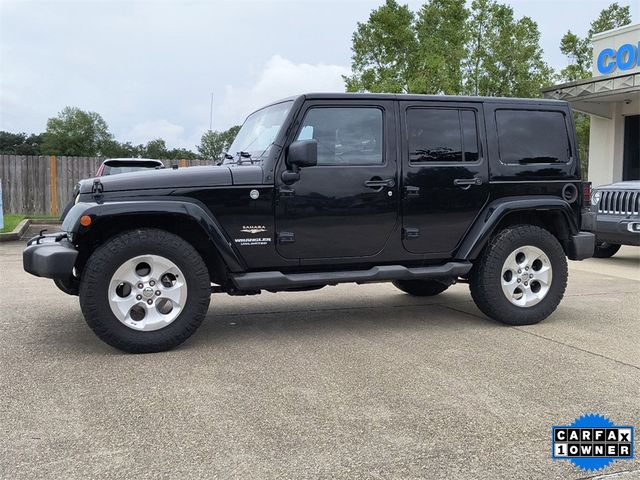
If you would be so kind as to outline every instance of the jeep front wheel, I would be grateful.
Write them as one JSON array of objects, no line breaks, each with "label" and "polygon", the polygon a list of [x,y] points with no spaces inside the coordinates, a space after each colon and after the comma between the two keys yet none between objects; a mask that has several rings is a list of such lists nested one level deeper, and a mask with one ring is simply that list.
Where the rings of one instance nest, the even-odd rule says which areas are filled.
[{"label": "jeep front wheel", "polygon": [[80,285],[80,304],[87,323],[98,336],[109,345],[129,353],[148,353],[168,350],[182,343],[198,328],[207,312],[211,295],[209,274],[206,265],[196,250],[188,243],[176,235],[157,229],[139,229],[126,232],[111,239],[93,253],[84,268]]},{"label": "jeep front wheel", "polygon": [[548,230],[532,225],[520,225],[507,228],[498,233],[488,244],[472,269],[470,279],[470,290],[475,303],[482,312],[489,317],[509,325],[528,325],[538,323],[554,312],[563,297],[567,282],[567,264],[565,254],[558,240]]}]

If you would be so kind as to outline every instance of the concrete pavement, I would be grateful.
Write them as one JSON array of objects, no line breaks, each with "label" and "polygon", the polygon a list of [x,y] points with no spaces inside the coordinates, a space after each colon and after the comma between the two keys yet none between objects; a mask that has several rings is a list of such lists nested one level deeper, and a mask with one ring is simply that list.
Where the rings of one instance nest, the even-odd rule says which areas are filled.
[{"label": "concrete pavement", "polygon": [[[589,412],[604,414],[615,422],[640,426],[640,249],[625,247],[614,258],[571,262],[568,292],[557,312],[542,324],[526,327],[506,327],[486,319],[472,303],[466,284],[454,286],[436,298],[411,298],[388,284],[360,286],[349,284],[311,292],[267,294],[251,297],[214,296],[208,317],[198,332],[180,348],[163,354],[125,355],[100,342],[85,325],[76,299],[59,292],[51,281],[28,276],[21,269],[21,243],[0,245],[0,422],[4,439],[0,445],[0,478],[14,479],[59,478],[380,478],[527,479],[592,478],[567,462],[550,460],[550,427]],[[618,478],[640,478],[640,460],[614,463],[599,475],[623,471]]]}]

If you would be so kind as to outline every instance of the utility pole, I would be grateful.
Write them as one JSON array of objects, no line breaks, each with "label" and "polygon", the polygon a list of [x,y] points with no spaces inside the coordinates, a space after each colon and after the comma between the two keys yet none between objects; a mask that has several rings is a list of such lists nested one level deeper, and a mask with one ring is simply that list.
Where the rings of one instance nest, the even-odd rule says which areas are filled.
[{"label": "utility pole", "polygon": [[210,126],[209,131],[213,130],[212,129],[213,110],[214,100],[214,95],[212,91],[211,95],[210,110]]}]

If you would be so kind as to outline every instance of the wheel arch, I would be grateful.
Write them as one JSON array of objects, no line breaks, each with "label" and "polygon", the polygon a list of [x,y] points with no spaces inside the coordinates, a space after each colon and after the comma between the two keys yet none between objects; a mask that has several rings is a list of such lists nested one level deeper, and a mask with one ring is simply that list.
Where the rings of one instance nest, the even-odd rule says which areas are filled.
[{"label": "wheel arch", "polygon": [[466,236],[456,254],[456,258],[466,260],[473,260],[477,258],[484,247],[493,235],[507,226],[519,224],[527,224],[536,225],[546,229],[558,239],[567,255],[571,254],[571,236],[577,234],[579,230],[575,218],[575,214],[570,205],[562,199],[556,197],[538,196],[530,197],[508,197],[496,200],[488,205],[476,219]]},{"label": "wheel arch", "polygon": [[[69,213],[71,226],[64,224],[65,230],[74,232],[74,241],[79,247],[80,253],[77,264],[80,269],[91,253],[100,245],[118,233],[139,228],[157,228],[176,234],[192,245],[200,253],[208,268],[213,282],[223,285],[228,282],[228,272],[243,272],[246,268],[243,261],[234,250],[218,222],[201,206],[195,203],[180,201],[126,201],[97,204],[90,204],[86,207]],[[78,223],[81,215],[89,215],[92,220],[90,227],[83,227]]]}]

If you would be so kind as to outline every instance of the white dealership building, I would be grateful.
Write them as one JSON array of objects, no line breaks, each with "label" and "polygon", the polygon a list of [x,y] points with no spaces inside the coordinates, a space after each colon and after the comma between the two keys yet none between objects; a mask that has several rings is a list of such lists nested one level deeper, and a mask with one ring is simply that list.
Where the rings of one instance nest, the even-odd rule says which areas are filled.
[{"label": "white dealership building", "polygon": [[591,115],[588,179],[596,186],[603,185],[623,180],[640,180],[640,24],[634,24],[593,35],[593,77],[581,80],[553,86],[543,90],[544,97],[569,101],[574,110]]}]

